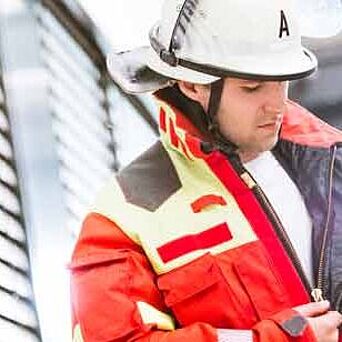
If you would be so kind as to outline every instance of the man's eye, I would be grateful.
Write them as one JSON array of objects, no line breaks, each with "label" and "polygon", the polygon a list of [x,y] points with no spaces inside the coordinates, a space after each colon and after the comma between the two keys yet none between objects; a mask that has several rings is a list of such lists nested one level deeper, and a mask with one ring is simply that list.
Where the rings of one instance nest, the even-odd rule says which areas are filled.
[{"label": "man's eye", "polygon": [[247,87],[248,86],[243,87],[244,90],[249,93],[254,92],[261,88],[261,85],[258,85],[254,86],[251,87],[249,86]]}]

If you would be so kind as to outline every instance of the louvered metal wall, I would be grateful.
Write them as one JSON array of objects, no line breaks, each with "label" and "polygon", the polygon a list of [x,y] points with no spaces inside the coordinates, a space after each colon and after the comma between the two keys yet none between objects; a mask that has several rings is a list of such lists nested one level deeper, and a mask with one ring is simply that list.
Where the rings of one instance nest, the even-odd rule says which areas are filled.
[{"label": "louvered metal wall", "polygon": [[42,57],[46,67],[49,103],[50,108],[53,119],[53,131],[55,136],[60,165],[59,172],[64,188],[65,203],[68,210],[68,220],[67,227],[77,234],[81,221],[85,215],[96,193],[110,174],[116,167],[116,162],[108,112],[101,71],[99,69],[78,43],[62,25],[48,8],[38,5],[36,11],[40,23],[39,30],[42,46]]},{"label": "louvered metal wall", "polygon": [[[63,8],[57,5],[52,1],[44,1],[36,7],[36,12],[39,23],[39,32],[41,40],[43,60],[47,71],[47,81],[49,92],[49,100],[60,165],[59,174],[64,186],[65,201],[68,211],[68,221],[67,226],[74,234],[78,235],[80,224],[99,189],[113,172],[119,168],[120,163],[125,164],[133,158],[126,157],[131,154],[135,156],[152,143],[153,139],[156,135],[156,122],[149,112],[154,109],[143,100],[136,97],[123,95],[112,83],[108,76],[105,65],[105,56],[84,32],[80,24],[71,19],[70,13],[62,18],[60,14]],[[115,128],[122,123],[127,127],[133,127],[127,123],[133,123],[134,129],[126,130],[122,129],[123,140],[119,134],[117,140]],[[114,101],[111,95],[114,91],[117,95]],[[122,151],[121,146],[130,146]],[[119,149],[119,159],[115,150]],[[124,108],[129,108],[130,113],[124,110]]]},{"label": "louvered metal wall", "polygon": [[26,234],[23,222],[23,215],[22,211],[15,164],[14,161],[14,153],[11,138],[10,124],[5,104],[5,98],[1,70],[0,71],[0,342],[34,342],[39,341],[39,331],[37,318],[33,302],[34,302],[30,277],[30,264],[28,256]]},{"label": "louvered metal wall", "polygon": [[[154,109],[149,100],[143,97],[127,96],[111,81],[106,70],[104,50],[95,38],[97,34],[88,18],[74,0],[21,0],[22,5],[15,12],[0,16],[0,36],[3,40],[4,69],[6,73],[7,100],[10,108],[9,116],[12,122],[11,131],[15,148],[22,196],[22,207],[25,212],[25,223],[28,233],[29,246],[28,250],[32,264],[32,276],[41,335],[44,342],[69,341],[71,331],[69,315],[70,307],[68,296],[68,275],[66,264],[70,259],[70,254],[81,223],[98,190],[119,167],[128,163],[155,139],[157,130],[156,119],[151,113]],[[0,280],[0,288],[11,285],[21,291],[16,297],[18,306],[10,305],[10,309],[4,306],[4,310],[13,320],[16,314],[27,328],[16,327],[13,331],[13,341],[19,342],[21,331],[28,331],[24,341],[33,341],[38,326],[33,309],[31,315],[29,310],[32,298],[28,276],[28,260],[23,247],[24,232],[21,227],[21,205],[8,191],[17,191],[18,185],[9,161],[13,159],[10,146],[5,140],[9,135],[7,116],[1,115],[0,153],[7,157],[7,165],[0,164],[1,175],[11,186],[0,183],[1,199],[13,212],[3,210],[5,204],[1,205],[1,231],[7,229],[13,237],[4,239],[5,233],[0,233],[0,251],[9,259],[17,260],[18,268],[13,270],[18,279],[26,279],[26,288],[10,274],[6,263],[0,263],[0,272],[6,272]],[[0,342],[4,324],[10,320],[1,320],[1,306],[0,311]],[[7,304],[10,292],[5,291],[3,302]],[[13,254],[8,247],[9,240],[15,246]]]}]

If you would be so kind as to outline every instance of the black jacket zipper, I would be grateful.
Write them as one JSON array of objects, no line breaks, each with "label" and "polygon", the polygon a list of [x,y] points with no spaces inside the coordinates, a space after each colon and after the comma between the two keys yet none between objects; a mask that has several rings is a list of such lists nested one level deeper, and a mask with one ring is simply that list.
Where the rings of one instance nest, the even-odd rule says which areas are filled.
[{"label": "black jacket zipper", "polygon": [[316,288],[312,290],[312,295],[315,301],[323,300],[325,296],[324,291],[324,286],[325,284],[323,274],[324,269],[326,262],[327,252],[326,254],[327,247],[328,237],[330,222],[332,206],[333,177],[333,173],[336,156],[337,147],[335,144],[331,149],[331,155],[329,171],[329,182],[328,203],[328,207],[325,226],[324,229],[323,238],[320,251],[319,266],[317,276]]}]

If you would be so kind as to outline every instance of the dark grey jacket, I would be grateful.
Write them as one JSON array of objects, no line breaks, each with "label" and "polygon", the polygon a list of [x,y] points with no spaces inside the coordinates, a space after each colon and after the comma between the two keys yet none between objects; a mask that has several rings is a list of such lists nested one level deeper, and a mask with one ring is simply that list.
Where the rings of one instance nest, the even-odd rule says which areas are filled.
[{"label": "dark grey jacket", "polygon": [[342,143],[338,142],[329,147],[312,147],[299,144],[289,141],[281,140],[274,150],[274,154],[286,170],[298,187],[302,194],[313,222],[313,239],[312,243],[313,253],[313,262],[315,287],[320,287],[323,291],[323,297],[330,300],[334,308],[342,312]]}]

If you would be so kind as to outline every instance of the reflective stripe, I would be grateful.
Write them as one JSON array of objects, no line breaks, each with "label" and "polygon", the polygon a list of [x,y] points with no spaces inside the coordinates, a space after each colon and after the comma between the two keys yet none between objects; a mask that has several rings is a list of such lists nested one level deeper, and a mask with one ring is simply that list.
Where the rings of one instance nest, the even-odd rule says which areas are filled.
[{"label": "reflective stripe", "polygon": [[157,248],[157,250],[164,263],[165,263],[192,252],[200,250],[208,249],[229,241],[233,238],[228,226],[226,222],[224,222],[208,229],[202,232],[195,234],[186,235],[182,237],[175,240],[169,242]]},{"label": "reflective stripe", "polygon": [[251,330],[238,330],[222,329],[218,329],[217,332],[218,338],[218,342],[253,342],[253,334]]},{"label": "reflective stripe", "polygon": [[173,330],[175,329],[175,325],[174,321],[172,317],[156,309],[156,308],[149,304],[145,302],[140,302],[140,301],[136,303],[140,313],[142,320],[144,324],[156,324],[159,330]]}]

